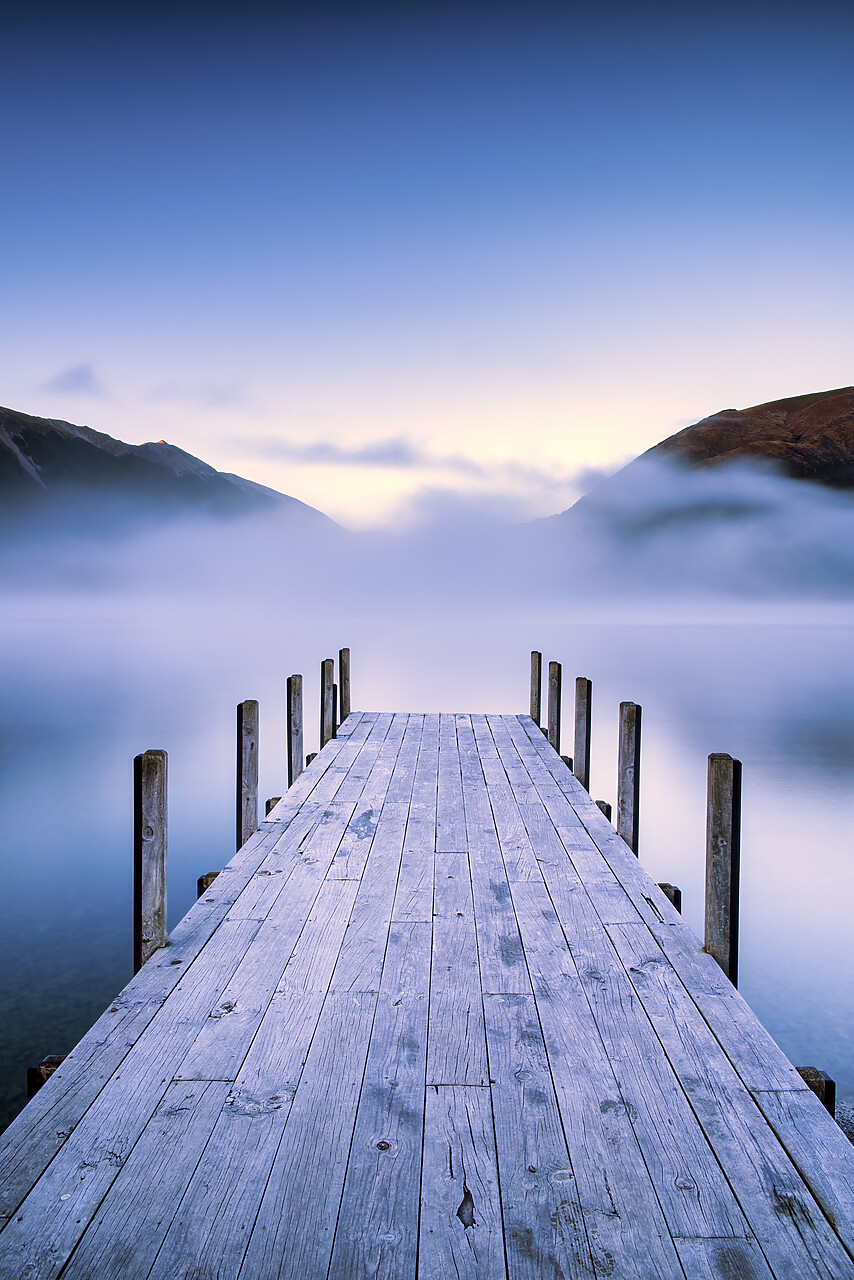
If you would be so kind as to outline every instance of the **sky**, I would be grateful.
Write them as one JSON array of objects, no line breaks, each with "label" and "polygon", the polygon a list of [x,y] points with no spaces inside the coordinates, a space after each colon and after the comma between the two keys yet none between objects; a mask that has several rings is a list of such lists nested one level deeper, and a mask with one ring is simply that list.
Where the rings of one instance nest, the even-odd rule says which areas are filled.
[{"label": "sky", "polygon": [[454,502],[517,520],[559,512],[597,479],[674,431],[715,411],[852,383],[853,10],[836,5],[518,4],[245,5],[212,4],[28,5],[4,10],[0,137],[4,190],[0,215],[0,404],[88,425],[131,442],[164,438],[213,464],[300,497],[353,529],[405,524]]}]

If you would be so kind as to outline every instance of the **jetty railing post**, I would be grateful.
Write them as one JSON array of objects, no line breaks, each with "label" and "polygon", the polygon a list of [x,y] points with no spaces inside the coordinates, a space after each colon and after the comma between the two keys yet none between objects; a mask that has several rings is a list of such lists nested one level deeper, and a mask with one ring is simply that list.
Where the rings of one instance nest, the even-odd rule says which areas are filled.
[{"label": "jetty railing post", "polygon": [[574,774],[584,788],[589,790],[592,698],[592,682],[584,677],[577,677],[575,701]]},{"label": "jetty railing post", "polygon": [[339,695],[340,723],[344,722],[350,714],[351,710],[350,658],[350,650],[348,646],[339,650]]},{"label": "jetty railing post", "polygon": [[617,800],[617,831],[634,853],[638,855],[641,724],[641,706],[630,702],[622,702],[620,708]]},{"label": "jetty railing post", "polygon": [[542,654],[537,651],[531,651],[530,692],[530,715],[535,724],[539,727],[541,723],[542,666]]},{"label": "jetty railing post", "polygon": [[548,741],[555,751],[560,755],[561,694],[562,672],[561,664],[550,660],[549,667],[548,690]]},{"label": "jetty railing post", "polygon": [[723,753],[712,753],[708,759],[705,917],[705,950],[713,956],[733,984],[737,986],[738,969],[739,895],[742,776],[742,763]]},{"label": "jetty railing post", "polygon": [[236,818],[236,846],[239,850],[258,827],[258,752],[259,706],[257,700],[246,700],[237,706],[237,775]]},{"label": "jetty railing post", "polygon": [[333,702],[334,662],[332,658],[321,661],[320,719],[320,747],[321,749],[334,737],[334,707]]},{"label": "jetty railing post", "polygon": [[297,674],[287,677],[287,739],[288,787],[292,786],[304,769],[303,720],[303,698],[302,675]]},{"label": "jetty railing post", "polygon": [[167,803],[167,752],[160,750],[150,750],[134,758],[134,972],[138,971],[153,953],[166,943]]},{"label": "jetty railing post", "polygon": [[338,709],[339,705],[338,700],[338,684],[333,682],[332,693],[332,702],[333,706],[332,719],[332,737],[337,738],[337,729],[340,722]]}]

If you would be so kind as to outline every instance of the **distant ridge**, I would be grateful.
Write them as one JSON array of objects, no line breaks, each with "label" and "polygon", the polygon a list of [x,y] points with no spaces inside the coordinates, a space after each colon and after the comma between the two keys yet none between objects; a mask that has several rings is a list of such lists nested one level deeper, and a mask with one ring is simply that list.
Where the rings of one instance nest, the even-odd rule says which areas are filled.
[{"label": "distant ridge", "polygon": [[90,514],[172,514],[195,511],[218,515],[240,514],[263,509],[283,509],[330,526],[334,523],[322,513],[296,499],[230,473],[223,473],[183,450],[164,441],[130,445],[91,428],[59,420],[39,418],[6,408],[0,408],[0,502],[6,517],[70,506],[81,509],[81,501]]},{"label": "distant ridge", "polygon": [[642,458],[675,457],[691,467],[706,467],[749,458],[761,459],[774,463],[790,478],[809,480],[838,488],[854,487],[854,386],[769,402],[740,410],[726,408],[669,437],[646,452]]}]

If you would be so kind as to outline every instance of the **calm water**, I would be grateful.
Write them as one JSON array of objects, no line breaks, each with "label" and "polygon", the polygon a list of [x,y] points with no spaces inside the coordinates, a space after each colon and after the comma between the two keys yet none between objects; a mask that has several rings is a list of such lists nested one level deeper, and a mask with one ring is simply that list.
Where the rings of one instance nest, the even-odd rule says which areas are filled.
[{"label": "calm water", "polygon": [[[644,705],[640,858],[656,879],[680,884],[688,923],[701,929],[706,755],[727,750],[744,761],[741,986],[747,999],[795,1063],[817,1065],[838,1079],[841,1096],[854,1097],[854,668],[854,612],[800,615],[793,609],[735,618],[714,607],[682,620],[532,615],[372,616],[369,606],[298,617],[279,599],[255,603],[248,628],[237,603],[201,608],[178,595],[166,600],[75,593],[10,594],[0,632],[4,674],[0,694],[0,830],[3,892],[0,901],[0,1123],[7,1123],[24,1102],[24,1068],[43,1055],[68,1051],[131,975],[131,762],[134,754],[151,746],[168,749],[170,773],[169,916],[173,926],[192,904],[197,875],[222,866],[234,852],[234,706],[246,696],[261,700],[261,796],[280,794],[284,786],[284,679],[292,670],[306,673],[308,707],[315,706],[319,660],[348,643],[352,648],[354,705],[376,709],[525,711],[527,707],[528,651],[534,646],[563,661],[566,682],[581,673],[594,680],[593,795],[614,801],[617,707],[624,698]],[[567,751],[572,709],[568,688],[564,700]]]}]

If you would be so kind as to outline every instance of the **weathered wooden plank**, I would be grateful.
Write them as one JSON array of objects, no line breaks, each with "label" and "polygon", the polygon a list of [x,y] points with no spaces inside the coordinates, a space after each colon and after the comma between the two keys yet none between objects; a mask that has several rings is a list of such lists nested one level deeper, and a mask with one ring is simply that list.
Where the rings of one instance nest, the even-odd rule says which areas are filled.
[{"label": "weathered wooden plank", "polygon": [[355,1111],[365,1069],[369,1041],[378,995],[366,993],[328,995],[263,1195],[240,1275],[244,1277],[275,1275],[280,1280],[303,1280],[307,1277],[327,1274],[354,1125]]},{"label": "weathered wooden plank", "polygon": [[[499,839],[507,877],[509,881],[541,878],[530,838],[521,819],[511,782],[498,751],[492,732],[485,716],[472,716],[472,725],[495,824]],[[517,784],[524,778],[523,796],[530,798],[532,791],[527,774],[517,769],[512,772]],[[506,745],[507,737],[506,733],[500,735],[502,743]]]},{"label": "weathered wooden plank", "polygon": [[525,881],[511,886],[569,1153],[575,1175],[593,1257],[611,1258],[620,1276],[673,1280],[680,1270],[674,1247],[649,1173],[640,1150],[628,1109],[621,1095],[560,924],[544,886]]},{"label": "weathered wooden plank", "polygon": [[471,872],[478,954],[483,992],[530,993],[530,986],[504,862],[470,718],[457,716],[457,725],[469,858]]},{"label": "weathered wooden plank", "polygon": [[[737,1190],[751,1231],[739,1233],[756,1237],[776,1277],[842,1276],[851,1264],[837,1236],[753,1100],[701,1018],[697,1019],[693,1002],[661,952],[656,950],[644,926],[613,926],[611,932],[629,976],[676,1073],[728,1179]],[[854,1152],[849,1157],[849,1167],[854,1172]]]},{"label": "weathered wooden plank", "polygon": [[427,1277],[452,1277],[456,1280],[504,1280],[506,1273],[496,1154],[489,1088],[432,1085],[427,1088],[420,1222],[419,1273]]},{"label": "weathered wooden plank", "polygon": [[[187,1183],[201,1155],[227,1097],[229,1084],[199,1080],[171,1084],[130,1155],[62,1274],[72,1280],[142,1280],[147,1277]],[[152,1169],[157,1168],[156,1192],[152,1195]]]},{"label": "weathered wooden plank", "polygon": [[226,1100],[210,1138],[181,1199],[150,1274],[150,1280],[195,1280],[200,1276],[237,1277],[262,1195],[277,1150],[325,997],[320,994],[299,995],[289,991],[275,996],[238,1078]]},{"label": "weathered wooden plank", "polygon": [[[407,725],[408,717],[396,716],[379,748],[370,752],[371,767],[369,772],[362,776],[360,795],[356,808],[328,873],[329,877],[358,879],[362,876],[383,805],[403,748],[407,744],[405,762],[409,762],[410,745],[414,738],[414,748],[417,755],[418,741],[417,725],[410,731]],[[339,790],[338,795],[351,794],[354,775],[363,756],[367,755],[372,744],[368,743],[351,770],[347,782]],[[410,772],[409,785],[411,790],[412,777]]]},{"label": "weathered wooden plank", "polygon": [[422,923],[392,926],[346,1174],[328,1280],[356,1280],[360,1277],[391,1280],[416,1275],[426,1068],[431,925]]},{"label": "weathered wooden plank", "polygon": [[730,1239],[704,1240],[676,1239],[676,1247],[686,1276],[691,1280],[773,1280],[773,1274],[758,1244],[753,1240]]},{"label": "weathered wooden plank", "polygon": [[458,747],[456,737],[455,716],[443,713],[440,718],[436,834],[436,853],[466,851],[465,823]]},{"label": "weathered wooden plank", "polygon": [[805,1182],[821,1206],[829,1221],[850,1253],[854,1256],[854,1150],[849,1140],[818,1099],[809,1091],[756,1091],[754,1097],[763,1114]]},{"label": "weathered wooden plank", "polygon": [[120,1168],[162,1098],[177,1066],[198,1027],[193,1015],[206,990],[224,988],[258,928],[257,922],[222,923],[196,962],[180,980],[155,1019],[151,1021],[87,1111],[0,1235],[0,1275],[35,1275],[50,1280],[58,1274],[115,1179]]},{"label": "weathered wooden plank", "polygon": [[511,1280],[539,1280],[543,1277],[602,1277],[613,1263],[600,1251],[594,1260],[590,1249],[576,1180],[564,1136],[535,1001],[531,995],[488,995],[484,1001],[493,1112],[508,1274]]},{"label": "weathered wooden plank", "polygon": [[275,990],[313,991],[326,989],[328,973],[339,950],[357,889],[353,882],[323,881],[319,875],[296,877],[290,891],[280,897],[276,910],[262,924],[228,984],[209,1011],[176,1074],[177,1079],[202,1079],[235,1080]]},{"label": "weathered wooden plank", "polygon": [[367,786],[373,777],[374,789],[379,797],[384,794],[387,784],[388,756],[396,757],[402,732],[401,718],[388,712],[377,717],[372,732],[350,764],[345,777],[335,793],[337,799],[359,800],[365,795]]},{"label": "weathered wooden plank", "polygon": [[388,938],[408,813],[407,805],[386,803],[383,807],[362,878],[358,885],[354,903],[333,975],[330,989],[334,992],[378,991]]},{"label": "weathered wooden plank", "polygon": [[435,860],[433,937],[427,1079],[429,1084],[489,1084],[471,880],[467,854],[437,854]]},{"label": "weathered wooden plank", "polygon": [[[566,896],[558,913],[587,999],[634,1130],[672,1235],[695,1238],[746,1237],[751,1235],[733,1192],[722,1172],[709,1135],[704,1132],[621,961],[584,891]],[[644,932],[645,925],[612,927]]]},{"label": "weathered wooden plank", "polygon": [[423,719],[409,812],[392,918],[400,922],[432,921],[433,907],[433,887],[438,775],[438,715],[426,715]]}]

